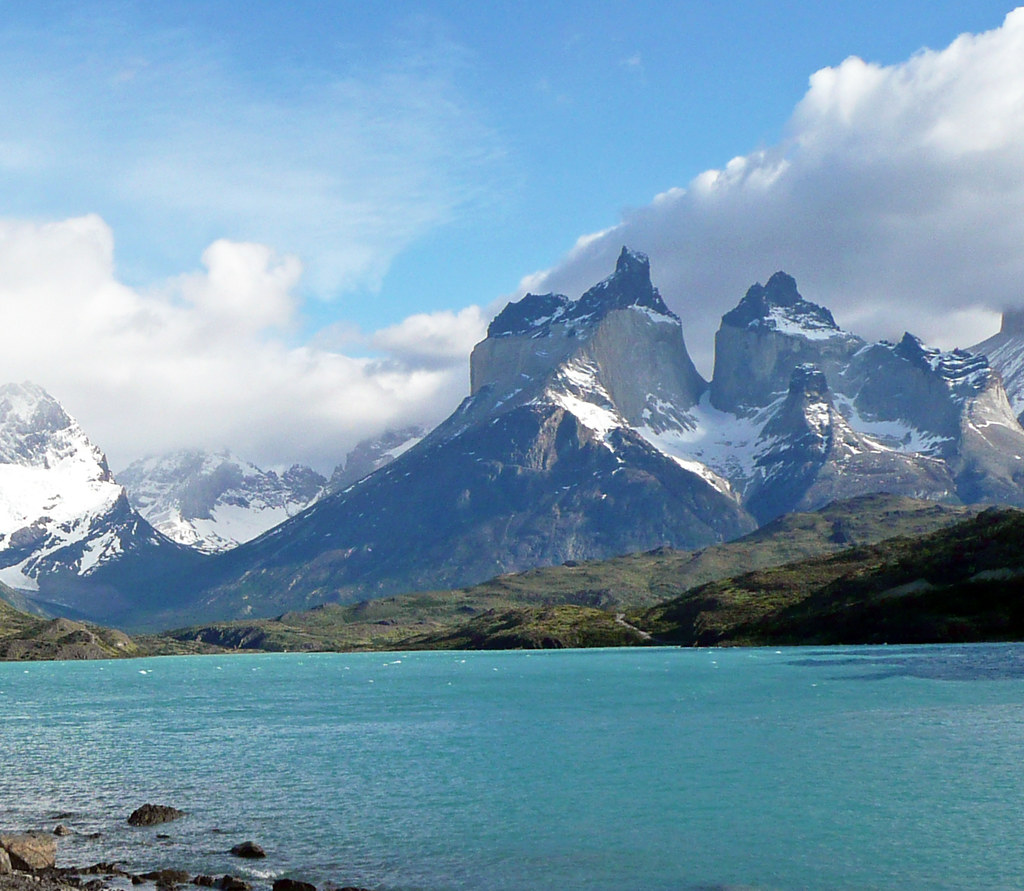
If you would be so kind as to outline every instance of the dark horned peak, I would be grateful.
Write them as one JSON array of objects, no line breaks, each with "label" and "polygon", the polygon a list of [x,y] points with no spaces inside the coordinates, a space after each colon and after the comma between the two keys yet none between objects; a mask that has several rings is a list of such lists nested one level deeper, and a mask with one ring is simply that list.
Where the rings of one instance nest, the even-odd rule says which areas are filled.
[{"label": "dark horned peak", "polygon": [[657,289],[653,287],[650,276],[650,261],[646,254],[633,251],[623,246],[612,275],[590,289],[575,303],[569,315],[574,318],[601,317],[610,311],[635,306],[648,308],[662,315],[675,317],[666,306]]},{"label": "dark horned peak", "polygon": [[509,304],[492,320],[487,330],[488,337],[496,337],[523,334],[562,317],[571,302],[565,295],[551,293],[540,295],[528,293],[521,300]]},{"label": "dark horned peak", "polygon": [[634,306],[644,308],[673,319],[678,319],[667,307],[656,288],[651,283],[649,258],[645,254],[623,247],[616,263],[615,271],[600,283],[591,288],[575,302],[560,294],[528,294],[518,301],[507,305],[488,327],[488,337],[522,335],[541,331],[554,322],[577,322],[589,324],[597,322],[611,311]]},{"label": "dark horned peak", "polygon": [[799,294],[795,278],[779,270],[771,276],[766,285],[757,283],[750,288],[737,306],[722,317],[722,324],[737,328],[760,327],[777,330],[784,333],[807,334],[813,332],[816,336],[841,332],[830,311],[824,307],[806,300]]}]

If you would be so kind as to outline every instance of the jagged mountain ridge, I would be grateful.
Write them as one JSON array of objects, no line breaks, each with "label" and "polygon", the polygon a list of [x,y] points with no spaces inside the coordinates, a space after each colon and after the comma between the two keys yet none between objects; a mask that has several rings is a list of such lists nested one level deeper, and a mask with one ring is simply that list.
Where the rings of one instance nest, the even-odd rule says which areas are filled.
[{"label": "jagged mountain ridge", "polygon": [[715,375],[710,385],[699,376],[686,350],[680,319],[670,311],[651,282],[648,258],[624,248],[612,275],[574,301],[560,294],[528,295],[499,312],[471,356],[471,393],[450,417],[393,463],[223,559],[196,608],[196,615],[238,615],[262,606],[264,614],[327,600],[349,601],[412,589],[451,587],[524,567],[597,557],[663,544],[689,548],[730,537],[792,509],[816,509],[832,500],[877,491],[948,501],[1024,501],[1019,463],[1024,439],[998,379],[983,356],[929,349],[910,334],[897,343],[870,343],[839,327],[828,310],[804,299],[785,272],[751,288],[735,309],[725,315],[716,342]]},{"label": "jagged mountain ridge", "polygon": [[156,528],[173,540],[208,553],[226,550],[252,539],[305,508],[323,493],[327,480],[311,468],[296,464],[284,472],[266,471],[226,450],[214,453],[192,450],[182,450],[165,455],[136,461],[118,475],[132,506]]},{"label": "jagged mountain ridge", "polygon": [[172,576],[148,602],[149,617],[167,615],[168,621],[266,615],[334,600],[342,602],[416,589],[458,586],[531,566],[602,557],[663,545],[692,548],[734,537],[790,509],[814,509],[834,499],[878,490],[949,501],[1021,501],[1024,436],[997,375],[984,358],[967,352],[932,350],[908,333],[898,343],[869,343],[839,327],[828,310],[804,299],[785,272],[753,287],[724,319],[716,340],[715,374],[710,385],[698,374],[686,350],[682,326],[652,285],[648,258],[624,248],[613,274],[574,301],[562,295],[528,295],[499,314],[471,357],[471,393],[448,419],[420,440],[416,434],[368,449],[366,467],[394,458],[368,476],[357,470],[345,485],[258,538],[212,560],[200,572]]}]

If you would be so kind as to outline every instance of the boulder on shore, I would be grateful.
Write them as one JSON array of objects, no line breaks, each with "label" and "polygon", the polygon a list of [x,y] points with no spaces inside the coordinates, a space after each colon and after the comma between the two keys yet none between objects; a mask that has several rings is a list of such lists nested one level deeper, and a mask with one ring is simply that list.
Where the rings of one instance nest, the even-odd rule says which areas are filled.
[{"label": "boulder on shore", "polygon": [[164,823],[179,819],[185,816],[185,812],[169,806],[147,803],[136,809],[128,818],[129,825],[136,826],[150,826]]},{"label": "boulder on shore", "polygon": [[13,870],[9,856],[4,848],[0,848],[0,875],[10,875]]},{"label": "boulder on shore", "polygon": [[21,871],[31,871],[55,867],[57,842],[52,835],[40,833],[26,833],[24,834],[0,836],[0,848],[6,851],[13,869]]}]

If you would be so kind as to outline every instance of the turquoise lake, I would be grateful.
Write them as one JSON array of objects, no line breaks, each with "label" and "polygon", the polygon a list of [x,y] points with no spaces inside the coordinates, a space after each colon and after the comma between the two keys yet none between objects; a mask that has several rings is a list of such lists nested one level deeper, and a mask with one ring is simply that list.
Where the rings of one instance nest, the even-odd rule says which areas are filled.
[{"label": "turquoise lake", "polygon": [[[47,828],[62,821],[77,833],[60,841],[59,860],[68,865],[115,859],[135,872],[168,866],[212,874],[233,873],[267,886],[277,876],[390,891],[430,889],[1005,889],[1024,888],[1024,645],[697,650],[671,649],[514,652],[206,656],[112,662],[0,664],[0,829]],[[146,801],[184,808],[187,818],[157,828],[131,829],[125,822],[130,811]],[[262,844],[269,856],[253,865],[225,852],[247,838]]]}]

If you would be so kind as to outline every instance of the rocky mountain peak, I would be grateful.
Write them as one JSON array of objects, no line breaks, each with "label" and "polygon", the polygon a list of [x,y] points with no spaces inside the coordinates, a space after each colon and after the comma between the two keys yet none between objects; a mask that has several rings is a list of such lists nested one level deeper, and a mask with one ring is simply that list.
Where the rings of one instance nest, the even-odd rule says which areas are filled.
[{"label": "rocky mountain peak", "polygon": [[959,349],[947,352],[925,346],[920,339],[910,333],[906,333],[893,350],[895,355],[925,372],[938,376],[950,391],[959,396],[966,397],[979,393],[987,387],[992,377],[992,371],[985,356]]},{"label": "rocky mountain peak", "polygon": [[69,416],[57,400],[41,387],[30,382],[4,384],[0,389],[0,463],[46,468],[71,460],[94,467],[91,477],[105,482],[112,478],[105,457],[97,447],[93,445],[74,419]]},{"label": "rocky mountain peak", "polygon": [[779,270],[769,278],[767,285],[757,283],[750,288],[737,306],[722,317],[722,324],[739,328],[762,327],[790,334],[800,334],[813,337],[830,336],[841,332],[830,311],[824,307],[806,300],[799,294],[795,278]]},{"label": "rocky mountain peak", "polygon": [[576,303],[571,313],[572,317],[581,319],[602,317],[610,311],[635,306],[649,309],[659,314],[676,318],[668,309],[658,291],[651,282],[649,257],[645,254],[630,250],[624,245],[616,262],[615,271],[608,277],[587,291]]},{"label": "rocky mountain peak", "polygon": [[828,377],[833,378],[864,343],[861,339],[842,330],[835,322],[829,309],[802,298],[792,277],[781,271],[772,275],[767,285],[755,284],[749,289],[736,307],[724,315],[715,339],[715,362],[711,393],[712,404],[722,410],[745,413],[786,393],[793,369],[804,363],[816,364]]}]

